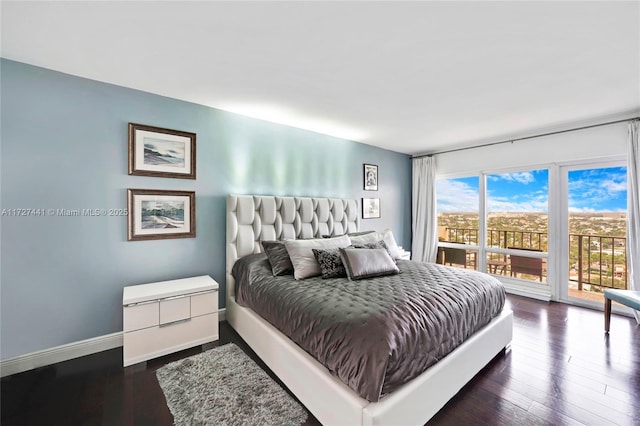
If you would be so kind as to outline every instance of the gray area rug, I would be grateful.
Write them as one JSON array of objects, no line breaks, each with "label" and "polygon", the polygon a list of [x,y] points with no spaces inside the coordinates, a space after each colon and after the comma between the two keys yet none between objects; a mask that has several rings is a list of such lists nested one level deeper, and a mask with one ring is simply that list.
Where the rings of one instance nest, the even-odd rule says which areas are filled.
[{"label": "gray area rug", "polygon": [[192,425],[301,425],[307,418],[307,412],[235,344],[227,344],[188,358],[165,365],[156,371],[157,378],[164,393],[169,408],[174,417],[174,424],[179,426]]}]

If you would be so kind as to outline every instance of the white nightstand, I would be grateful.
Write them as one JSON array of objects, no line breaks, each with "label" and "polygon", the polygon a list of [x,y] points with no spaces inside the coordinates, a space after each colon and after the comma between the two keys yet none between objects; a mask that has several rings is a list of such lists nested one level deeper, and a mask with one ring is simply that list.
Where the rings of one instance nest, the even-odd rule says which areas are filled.
[{"label": "white nightstand", "polygon": [[398,247],[400,252],[400,257],[398,258],[405,260],[411,260],[411,252],[409,251],[404,250],[402,247]]},{"label": "white nightstand", "polygon": [[180,350],[214,341],[219,338],[218,309],[218,283],[206,275],[197,277],[139,285],[125,287],[123,293],[123,363],[125,367]]}]

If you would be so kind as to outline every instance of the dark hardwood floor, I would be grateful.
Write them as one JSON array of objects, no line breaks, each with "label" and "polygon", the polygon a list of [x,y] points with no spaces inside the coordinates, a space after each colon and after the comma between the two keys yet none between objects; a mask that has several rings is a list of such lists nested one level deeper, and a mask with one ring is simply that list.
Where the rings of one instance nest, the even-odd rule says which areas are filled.
[{"label": "dark hardwood floor", "polygon": [[[428,425],[536,425],[540,424],[567,425],[640,425],[640,329],[633,319],[613,315],[610,337],[603,333],[603,313],[557,303],[548,303],[509,295],[507,305],[515,314],[514,337],[510,350],[498,356],[469,383],[430,421]],[[147,362],[147,369],[123,374],[121,348],[111,350],[3,378],[0,385],[1,401],[1,425],[172,425],[172,418],[155,376],[155,370],[165,364],[200,352],[202,348],[198,347]],[[228,324],[221,323],[221,339],[215,345],[235,342],[266,369]],[[305,425],[318,425],[311,415]]]}]

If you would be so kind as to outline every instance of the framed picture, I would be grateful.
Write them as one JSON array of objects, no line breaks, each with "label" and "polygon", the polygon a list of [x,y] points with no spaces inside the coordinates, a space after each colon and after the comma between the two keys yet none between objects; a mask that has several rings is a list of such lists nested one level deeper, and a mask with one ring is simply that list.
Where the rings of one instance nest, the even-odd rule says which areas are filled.
[{"label": "framed picture", "polygon": [[133,123],[129,123],[129,175],[149,176],[175,178],[196,179],[196,134],[187,132],[161,128]]},{"label": "framed picture", "polygon": [[362,198],[362,215],[363,219],[380,218],[380,198]]},{"label": "framed picture", "polygon": [[363,176],[364,186],[364,190],[369,190],[378,191],[378,165],[364,164]]},{"label": "framed picture", "polygon": [[196,237],[195,204],[195,191],[187,191],[156,190],[140,189],[128,189],[128,241],[180,238],[192,238]]}]

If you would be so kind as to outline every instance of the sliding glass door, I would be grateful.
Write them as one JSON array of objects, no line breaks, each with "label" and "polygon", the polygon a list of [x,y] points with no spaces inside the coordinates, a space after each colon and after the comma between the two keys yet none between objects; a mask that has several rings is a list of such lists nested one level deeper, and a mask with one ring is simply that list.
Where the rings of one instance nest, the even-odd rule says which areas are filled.
[{"label": "sliding glass door", "polygon": [[628,288],[626,224],[626,208],[627,192],[626,167],[619,163],[602,163],[594,165],[576,165],[562,167],[560,172],[564,189],[562,230],[565,243],[563,256],[565,261],[560,268],[560,299],[585,304],[603,306],[603,289],[608,288]]}]

